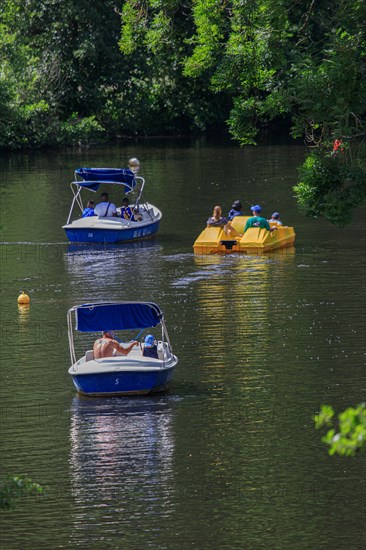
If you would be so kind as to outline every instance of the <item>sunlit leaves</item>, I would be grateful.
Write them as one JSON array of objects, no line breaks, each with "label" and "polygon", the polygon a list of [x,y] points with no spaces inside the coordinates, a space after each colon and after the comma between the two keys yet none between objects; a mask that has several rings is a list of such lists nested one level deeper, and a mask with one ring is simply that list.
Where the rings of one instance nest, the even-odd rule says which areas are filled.
[{"label": "sunlit leaves", "polygon": [[0,510],[9,510],[15,508],[16,502],[27,497],[44,494],[44,489],[37,483],[24,476],[15,475],[7,477],[0,480]]},{"label": "sunlit leaves", "polygon": [[350,407],[338,415],[338,425],[334,426],[334,411],[332,407],[328,405],[323,405],[319,414],[314,416],[315,426],[318,429],[325,427],[333,426],[325,435],[321,440],[328,445],[330,455],[353,456],[360,450],[365,448],[366,444],[366,405],[363,403],[355,407]]},{"label": "sunlit leaves", "polygon": [[122,14],[122,18],[121,38],[119,43],[121,50],[124,54],[129,55],[138,50],[144,49],[150,50],[157,56],[173,46],[177,36],[172,36],[173,25],[175,14],[179,7],[179,1],[173,0],[126,0],[123,6]]}]

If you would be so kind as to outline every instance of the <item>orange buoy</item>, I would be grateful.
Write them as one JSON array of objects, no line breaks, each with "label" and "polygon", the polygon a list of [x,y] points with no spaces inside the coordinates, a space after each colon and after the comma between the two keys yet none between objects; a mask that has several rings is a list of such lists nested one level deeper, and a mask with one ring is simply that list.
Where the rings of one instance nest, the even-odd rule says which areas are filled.
[{"label": "orange buoy", "polygon": [[21,291],[21,293],[18,298],[18,304],[29,304],[30,300],[29,296],[23,291]]}]

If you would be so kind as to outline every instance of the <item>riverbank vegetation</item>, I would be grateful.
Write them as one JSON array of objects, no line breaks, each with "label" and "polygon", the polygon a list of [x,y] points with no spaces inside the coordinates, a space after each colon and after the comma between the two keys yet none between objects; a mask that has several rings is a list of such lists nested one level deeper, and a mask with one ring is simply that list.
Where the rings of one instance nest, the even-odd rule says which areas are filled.
[{"label": "riverbank vegetation", "polygon": [[168,134],[179,135],[227,126],[232,136],[242,145],[255,144],[261,129],[285,124],[291,137],[303,139],[311,150],[300,172],[300,178],[295,190],[299,203],[307,214],[315,216],[323,215],[338,226],[350,222],[353,209],[364,201],[366,173],[365,121],[366,99],[366,40],[365,36],[366,4],[361,0],[326,0],[321,3],[305,0],[294,3],[287,0],[197,0],[187,3],[180,0],[124,0],[96,0],[91,3],[87,0],[3,0],[0,9],[0,147],[12,149],[50,145],[86,145],[120,136]]}]

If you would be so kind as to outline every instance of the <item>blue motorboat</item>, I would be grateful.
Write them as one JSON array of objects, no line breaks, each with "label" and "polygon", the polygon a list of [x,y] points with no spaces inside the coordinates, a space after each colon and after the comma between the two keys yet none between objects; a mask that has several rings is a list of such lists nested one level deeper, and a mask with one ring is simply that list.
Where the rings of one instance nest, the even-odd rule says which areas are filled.
[{"label": "blue motorboat", "polygon": [[[143,199],[143,192],[146,181],[128,168],[80,168],[75,171],[75,180],[70,185],[73,194],[73,198],[67,221],[63,228],[70,242],[75,243],[113,243],[130,242],[153,237],[158,231],[162,213],[158,208]],[[108,215],[108,208],[105,216],[93,215],[86,217],[81,217],[84,210],[82,198],[82,191],[97,192],[101,185],[106,186],[115,185],[126,195],[132,194],[134,200],[129,206],[130,210],[133,215],[129,218],[124,217],[122,213],[122,207],[117,207],[116,215]],[[76,206],[80,209],[79,216],[72,221],[73,213]]]},{"label": "blue motorboat", "polygon": [[[148,394],[164,390],[172,379],[178,360],[173,353],[162,311],[157,304],[149,302],[99,302],[74,306],[69,310],[67,315],[70,352],[72,366],[68,369],[78,393],[89,396],[102,396]],[[113,356],[95,359],[92,349],[87,351],[77,360],[74,342],[74,332],[89,333],[112,329],[116,331],[130,331],[139,330],[139,336],[147,329],[157,329],[161,329],[161,335],[156,341],[158,358],[143,356],[141,345],[134,346],[128,355],[117,354]]]}]

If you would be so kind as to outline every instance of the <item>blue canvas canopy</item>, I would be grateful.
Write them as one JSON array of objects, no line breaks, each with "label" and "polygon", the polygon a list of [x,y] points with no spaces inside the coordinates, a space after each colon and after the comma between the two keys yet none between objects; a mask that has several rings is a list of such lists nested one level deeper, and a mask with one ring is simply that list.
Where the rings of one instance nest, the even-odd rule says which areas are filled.
[{"label": "blue canvas canopy", "polygon": [[107,330],[118,330],[139,329],[155,327],[161,322],[163,315],[158,305],[153,303],[139,302],[123,302],[121,303],[109,303],[85,304],[75,307],[76,325],[76,329],[81,332],[93,332]]},{"label": "blue canvas canopy", "polygon": [[80,177],[84,181],[77,181],[76,183],[81,187],[87,188],[91,190],[96,191],[101,184],[127,184],[132,191],[136,184],[135,175],[131,170],[123,168],[79,168],[75,171],[75,175]]}]

